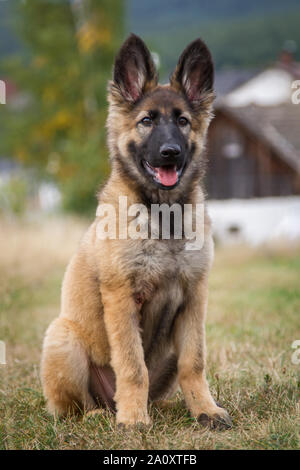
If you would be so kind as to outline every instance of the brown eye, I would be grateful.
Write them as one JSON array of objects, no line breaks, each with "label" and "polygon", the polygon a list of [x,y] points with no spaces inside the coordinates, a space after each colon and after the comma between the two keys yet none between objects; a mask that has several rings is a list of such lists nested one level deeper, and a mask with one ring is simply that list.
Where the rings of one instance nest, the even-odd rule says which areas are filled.
[{"label": "brown eye", "polygon": [[181,116],[180,118],[179,116],[178,122],[179,126],[184,127],[187,125],[188,125],[189,122],[185,117]]},{"label": "brown eye", "polygon": [[148,127],[152,125],[152,120],[151,118],[147,116],[148,117],[144,117],[140,122],[145,126],[149,126]]}]

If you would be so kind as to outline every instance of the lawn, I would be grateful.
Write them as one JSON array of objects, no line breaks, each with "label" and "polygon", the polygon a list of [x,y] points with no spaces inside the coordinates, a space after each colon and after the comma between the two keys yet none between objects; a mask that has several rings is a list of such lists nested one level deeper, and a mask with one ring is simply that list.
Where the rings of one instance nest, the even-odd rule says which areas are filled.
[{"label": "lawn", "polygon": [[59,314],[60,286],[65,267],[88,223],[85,219],[49,219],[28,222],[0,220],[0,339],[6,343],[7,365],[0,365],[0,449],[275,449],[300,448],[300,365],[292,363],[292,342],[300,338],[300,250],[296,247],[275,247],[256,250],[241,247],[216,249],[215,263],[210,278],[210,294],[207,323],[208,377],[214,397],[226,407],[232,416],[234,425],[231,430],[220,432],[203,429],[188,415],[179,393],[168,405],[151,406],[150,412],[154,423],[149,429],[125,431],[116,428],[113,416],[107,412],[102,415],[77,417],[57,420],[47,414],[39,377],[39,366],[43,334],[50,321]]}]

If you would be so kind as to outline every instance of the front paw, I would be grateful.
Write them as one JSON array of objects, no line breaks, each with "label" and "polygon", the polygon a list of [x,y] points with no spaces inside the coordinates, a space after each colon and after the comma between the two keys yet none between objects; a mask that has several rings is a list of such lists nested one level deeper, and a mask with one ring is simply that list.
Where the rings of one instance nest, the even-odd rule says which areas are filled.
[{"label": "front paw", "polygon": [[135,427],[142,428],[150,425],[151,424],[151,420],[148,414],[147,410],[144,411],[136,409],[131,411],[126,410],[126,412],[119,411],[117,412],[116,421],[118,426],[122,428],[130,428]]},{"label": "front paw", "polygon": [[226,430],[232,428],[232,421],[228,413],[225,409],[218,406],[214,410],[210,410],[209,412],[204,411],[200,413],[197,419],[200,424],[212,430]]}]

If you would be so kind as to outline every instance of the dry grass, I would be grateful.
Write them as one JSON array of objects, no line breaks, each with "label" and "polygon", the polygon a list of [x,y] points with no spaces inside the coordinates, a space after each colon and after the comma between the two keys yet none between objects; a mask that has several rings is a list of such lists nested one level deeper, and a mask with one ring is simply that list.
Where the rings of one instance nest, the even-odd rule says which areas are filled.
[{"label": "dry grass", "polygon": [[208,358],[208,376],[214,396],[225,405],[233,417],[234,428],[225,432],[214,432],[200,428],[188,415],[180,395],[176,396],[169,407],[152,407],[153,426],[148,430],[122,431],[116,429],[113,417],[106,413],[101,416],[73,418],[56,421],[46,413],[39,377],[39,364],[42,338],[47,325],[59,313],[60,284],[64,269],[88,223],[75,219],[48,219],[29,223],[0,221],[0,339],[6,340],[8,365],[0,367],[0,449],[238,449],[283,449],[300,447],[300,415],[299,411],[300,365],[291,364],[292,342],[300,337],[299,319],[300,303],[299,281],[300,275],[300,251],[295,247],[254,250],[238,249],[218,249],[210,283],[210,299],[207,326]]}]

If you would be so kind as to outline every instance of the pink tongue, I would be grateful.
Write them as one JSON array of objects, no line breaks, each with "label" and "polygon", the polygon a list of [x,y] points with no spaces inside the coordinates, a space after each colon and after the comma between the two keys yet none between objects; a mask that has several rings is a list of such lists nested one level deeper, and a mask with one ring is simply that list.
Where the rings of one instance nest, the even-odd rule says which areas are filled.
[{"label": "pink tongue", "polygon": [[172,186],[177,183],[177,179],[176,166],[171,167],[159,167],[157,173],[157,175],[161,183],[165,186]]}]

